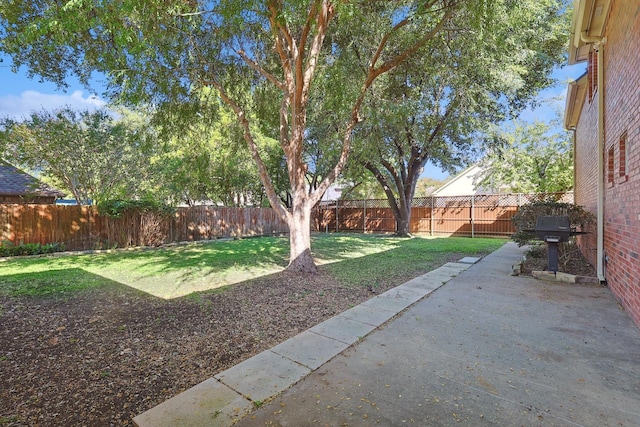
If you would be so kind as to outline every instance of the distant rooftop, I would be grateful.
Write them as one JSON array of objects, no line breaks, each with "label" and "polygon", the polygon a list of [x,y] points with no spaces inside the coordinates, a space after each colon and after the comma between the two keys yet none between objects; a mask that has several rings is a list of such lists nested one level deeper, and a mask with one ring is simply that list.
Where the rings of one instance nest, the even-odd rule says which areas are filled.
[{"label": "distant rooftop", "polygon": [[15,196],[30,195],[54,197],[63,197],[64,193],[42,182],[36,178],[15,167],[3,160],[0,160],[0,195],[8,195]]}]

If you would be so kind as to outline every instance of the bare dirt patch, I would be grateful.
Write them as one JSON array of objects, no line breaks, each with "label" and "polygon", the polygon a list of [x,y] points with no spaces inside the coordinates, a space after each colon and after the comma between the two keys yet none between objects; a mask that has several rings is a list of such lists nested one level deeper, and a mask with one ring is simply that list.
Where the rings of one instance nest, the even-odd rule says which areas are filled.
[{"label": "bare dirt patch", "polygon": [[[375,289],[366,286],[352,287],[337,282],[320,266],[318,275],[295,276],[285,272],[236,285],[214,292],[196,294],[173,300],[163,300],[124,286],[116,285],[79,292],[64,298],[0,298],[0,426],[88,426],[131,425],[133,417],[212,376],[321,322],[381,292],[403,283],[415,274],[394,272],[392,279],[378,283]],[[442,262],[458,260],[466,254],[451,253]]]}]

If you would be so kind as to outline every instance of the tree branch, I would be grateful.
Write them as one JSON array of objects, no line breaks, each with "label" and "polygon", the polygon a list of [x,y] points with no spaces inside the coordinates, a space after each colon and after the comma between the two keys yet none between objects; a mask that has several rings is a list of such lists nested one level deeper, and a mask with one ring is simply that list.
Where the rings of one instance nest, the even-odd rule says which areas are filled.
[{"label": "tree branch", "polygon": [[410,21],[406,19],[399,22],[383,37],[374,55],[370,64],[370,73],[376,74],[376,76],[391,70],[397,66],[422,47],[431,39],[444,28],[446,24],[453,15],[455,11],[455,6],[449,6],[445,11],[443,16],[436,26],[429,31],[411,46],[376,68],[375,64],[378,60],[388,41],[392,33],[407,25]]},{"label": "tree branch", "polygon": [[270,81],[275,85],[281,90],[286,93],[287,89],[284,83],[280,82],[277,78],[267,71],[256,62],[249,58],[243,50],[238,50],[237,52],[249,66]]},{"label": "tree branch", "polygon": [[376,179],[381,185],[389,202],[391,208],[393,212],[395,217],[400,217],[400,213],[395,195],[388,184],[386,178],[378,168],[370,162],[366,161],[362,165],[373,174]]},{"label": "tree branch", "polygon": [[[430,135],[427,139],[428,144],[430,145],[442,131],[442,129],[448,119],[453,113],[453,112],[460,104],[460,96],[456,95],[453,100],[447,107],[445,114],[440,117],[437,124],[433,129]],[[428,154],[425,149],[420,157],[420,161],[423,161]]]},{"label": "tree branch", "polygon": [[386,45],[391,34],[409,23],[407,22],[400,22],[388,33],[382,39],[370,63],[368,74],[358,96],[355,101],[351,111],[351,116],[344,133],[341,152],[338,161],[335,166],[323,180],[318,187],[318,191],[313,193],[310,197],[312,204],[317,203],[321,196],[344,168],[350,151],[352,133],[356,126],[361,120],[359,115],[361,106],[367,92],[377,77],[382,74],[394,68],[423,46],[436,34],[442,29],[453,15],[455,10],[455,6],[449,6],[441,19],[436,26],[429,31],[413,45],[379,67],[375,69],[375,63],[378,59]]},{"label": "tree branch", "polygon": [[[318,15],[317,31],[311,46],[308,64],[304,72],[303,83],[304,81],[304,88],[308,91],[310,83],[316,68],[318,59],[324,40],[329,23],[335,14],[335,9],[333,5],[326,1],[322,1],[322,11]],[[300,42],[301,48],[306,42],[306,31]]]},{"label": "tree branch", "polygon": [[284,208],[277,195],[265,164],[261,157],[251,131],[249,122],[242,108],[232,99],[228,96],[223,86],[215,80],[206,82],[217,89],[221,98],[226,104],[230,106],[236,115],[243,129],[243,136],[247,144],[253,158],[258,168],[259,175],[262,181],[266,193],[272,207],[285,222],[289,223],[291,214]]}]

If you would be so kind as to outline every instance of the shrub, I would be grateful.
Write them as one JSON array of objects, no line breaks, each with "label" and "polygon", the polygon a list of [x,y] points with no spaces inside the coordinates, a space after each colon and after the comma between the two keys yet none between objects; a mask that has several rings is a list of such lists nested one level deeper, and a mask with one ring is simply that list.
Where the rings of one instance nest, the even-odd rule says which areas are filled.
[{"label": "shrub", "polygon": [[39,243],[23,243],[19,245],[16,245],[9,241],[3,241],[0,245],[0,257],[23,256],[32,255],[47,254],[57,252],[61,252],[65,250],[64,244],[60,243],[51,243],[43,245]]},{"label": "shrub", "polygon": [[577,229],[584,230],[587,225],[595,221],[595,216],[591,213],[587,211],[581,206],[569,203],[564,203],[552,201],[543,201],[522,205],[518,210],[517,214],[512,218],[512,222],[516,231],[511,237],[520,246],[541,242],[535,238],[535,233],[525,230],[534,230],[538,216],[568,216],[572,229]]},{"label": "shrub", "polygon": [[168,220],[175,212],[174,208],[150,199],[140,200],[110,200],[98,204],[98,211],[102,215],[118,219],[110,224],[109,238],[125,248],[130,245],[153,246],[158,246],[164,243],[168,234]]},{"label": "shrub", "polygon": [[530,247],[530,248],[527,252],[527,256],[533,258],[543,258],[545,255],[545,250],[546,248],[542,245],[534,245]]},{"label": "shrub", "polygon": [[[519,209],[517,214],[512,218],[512,222],[516,231],[511,237],[513,241],[517,242],[519,246],[528,245],[532,245],[533,252],[536,252],[536,248],[546,249],[531,231],[526,231],[535,229],[537,218],[540,216],[568,216],[572,230],[579,229],[583,232],[587,226],[595,221],[595,216],[578,205],[553,201],[543,201],[522,205]],[[575,245],[575,237],[571,237],[569,242],[565,242],[558,245],[559,260],[565,267],[574,252],[576,254]],[[534,253],[529,255],[534,257]]]},{"label": "shrub", "polygon": [[97,207],[100,214],[111,217],[116,218],[122,217],[123,213],[134,211],[142,213],[143,212],[151,212],[159,214],[161,216],[170,216],[174,214],[174,208],[171,207],[153,200],[144,199],[142,200],[110,200],[99,203]]}]

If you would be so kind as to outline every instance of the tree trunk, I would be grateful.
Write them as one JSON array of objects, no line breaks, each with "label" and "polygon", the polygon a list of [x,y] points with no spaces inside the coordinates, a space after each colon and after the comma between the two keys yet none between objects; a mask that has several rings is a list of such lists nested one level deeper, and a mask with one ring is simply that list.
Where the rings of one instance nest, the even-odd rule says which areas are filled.
[{"label": "tree trunk", "polygon": [[[422,167],[415,168],[411,168],[408,173],[398,173],[396,169],[388,162],[383,162],[387,171],[387,175],[383,174],[379,168],[373,163],[366,161],[363,164],[365,168],[371,172],[383,188],[396,222],[396,229],[395,236],[400,237],[411,237],[410,230],[411,207],[417,180],[422,170]],[[398,198],[390,188],[394,185],[398,191]]]},{"label": "tree trunk", "polygon": [[411,208],[404,206],[401,204],[395,216],[396,222],[396,231],[395,236],[400,237],[411,237],[410,228]]},{"label": "tree trunk", "polygon": [[307,200],[293,203],[293,209],[288,223],[290,235],[290,260],[286,270],[290,271],[308,273],[316,273],[317,269],[311,253],[310,229],[311,225],[311,214],[312,206]]}]

